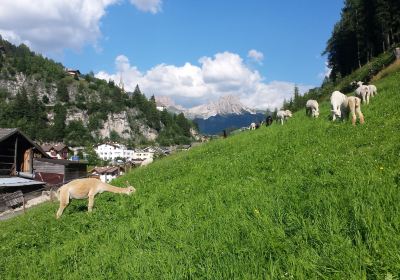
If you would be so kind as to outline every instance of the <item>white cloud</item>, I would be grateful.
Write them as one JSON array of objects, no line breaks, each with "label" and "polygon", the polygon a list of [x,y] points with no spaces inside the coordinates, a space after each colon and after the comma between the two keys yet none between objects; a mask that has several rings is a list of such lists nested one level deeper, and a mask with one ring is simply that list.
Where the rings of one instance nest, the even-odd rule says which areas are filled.
[{"label": "white cloud", "polygon": [[[154,67],[145,73],[140,72],[136,67],[131,65],[127,57],[121,55],[117,57],[115,62],[117,70],[115,74],[109,74],[103,71],[96,74],[96,77],[107,80],[112,79],[118,84],[122,75],[124,81],[125,89],[132,92],[138,83],[141,90],[149,96],[153,94],[157,96],[169,96],[174,99],[177,104],[184,105],[189,107],[201,104],[228,94],[238,96],[245,105],[254,108],[264,109],[268,108],[273,109],[282,105],[284,98],[289,99],[293,94],[295,84],[290,82],[276,81],[265,83],[258,71],[252,70],[246,66],[242,59],[239,55],[228,52],[218,53],[212,57],[202,57],[199,61],[199,66],[186,63],[182,66],[161,64]],[[304,92],[313,86],[299,85],[300,92]]]},{"label": "white cloud", "polygon": [[[97,40],[101,37],[100,23],[106,12],[106,10],[109,6],[124,2],[126,0],[20,0],[0,0],[0,34],[6,39],[15,44],[24,43],[35,51],[46,54],[61,53],[65,49],[69,49],[80,50],[84,45],[91,44],[98,50]],[[161,10],[161,0],[129,0],[140,10],[155,13]]]},{"label": "white cloud", "polygon": [[154,14],[155,14],[161,11],[162,0],[130,0],[131,4],[133,4],[137,9],[142,11],[145,12],[150,12]]},{"label": "white cloud", "polygon": [[324,72],[318,74],[318,77],[321,79],[329,78],[330,74],[331,74],[332,68],[329,67],[329,63],[327,62],[325,62],[325,65]]},{"label": "white cloud", "polygon": [[248,52],[248,57],[258,63],[261,64],[264,58],[264,57],[263,53],[254,49],[253,49]]}]

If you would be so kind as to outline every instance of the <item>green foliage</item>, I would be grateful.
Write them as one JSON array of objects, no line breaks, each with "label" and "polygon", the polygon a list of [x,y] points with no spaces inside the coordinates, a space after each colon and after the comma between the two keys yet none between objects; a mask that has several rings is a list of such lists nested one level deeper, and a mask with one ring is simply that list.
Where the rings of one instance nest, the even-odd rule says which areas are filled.
[{"label": "green foliage", "polygon": [[52,128],[53,133],[53,140],[58,141],[62,141],[64,137],[65,134],[66,122],[67,111],[65,107],[59,103],[57,103],[54,108],[54,124]]},{"label": "green foliage", "polygon": [[83,124],[82,121],[78,120],[80,121],[71,121],[67,126],[65,130],[65,135],[64,139],[65,143],[71,146],[79,146],[86,145],[94,142],[90,134]]},{"label": "green foliage", "polygon": [[331,79],[336,80],[337,78],[344,77],[363,65],[367,63],[374,57],[386,51],[390,51],[395,45],[400,43],[400,2],[397,0],[346,0],[342,12],[340,21],[334,27],[331,38],[329,39],[324,53],[328,54],[328,59],[330,67],[332,68]]},{"label": "green foliage", "polygon": [[352,127],[350,122],[331,122],[327,120],[330,111],[328,102],[321,103],[321,114],[319,119],[306,118],[304,111],[297,113],[283,126],[275,125],[241,133],[226,139],[214,140],[199,147],[164,158],[143,169],[137,169],[112,183],[123,187],[126,179],[138,189],[134,196],[123,196],[107,193],[96,196],[94,213],[87,213],[87,200],[73,200],[59,221],[53,218],[59,203],[49,203],[30,210],[26,214],[1,223],[0,279],[51,279],[61,277],[67,279],[328,279],[395,279],[399,274],[400,185],[399,100],[400,71],[376,83],[380,93],[363,109],[367,124]]},{"label": "green foliage", "polygon": [[57,101],[62,102],[68,102],[69,100],[68,86],[71,82],[70,78],[68,77],[61,79],[57,84]]}]

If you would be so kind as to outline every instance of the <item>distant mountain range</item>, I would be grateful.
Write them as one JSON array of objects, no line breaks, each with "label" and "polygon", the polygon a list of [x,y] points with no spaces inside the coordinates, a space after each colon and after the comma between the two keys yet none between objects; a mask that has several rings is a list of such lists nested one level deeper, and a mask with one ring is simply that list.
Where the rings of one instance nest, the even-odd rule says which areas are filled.
[{"label": "distant mountain range", "polygon": [[222,134],[223,130],[231,131],[243,127],[247,127],[253,122],[258,123],[263,120],[265,120],[265,113],[257,113],[253,114],[247,113],[242,114],[236,114],[218,115],[210,117],[207,119],[197,118],[193,120],[198,126],[201,133],[209,135],[213,135]]},{"label": "distant mountain range", "polygon": [[156,97],[157,106],[161,106],[174,113],[183,113],[187,118],[192,119],[198,124],[200,132],[204,134],[219,134],[224,130],[231,130],[250,125],[251,122],[259,122],[265,118],[264,112],[258,112],[242,104],[239,98],[231,95],[227,95],[220,98],[216,101],[201,105],[188,109],[186,109],[179,105],[176,105],[170,97]]}]

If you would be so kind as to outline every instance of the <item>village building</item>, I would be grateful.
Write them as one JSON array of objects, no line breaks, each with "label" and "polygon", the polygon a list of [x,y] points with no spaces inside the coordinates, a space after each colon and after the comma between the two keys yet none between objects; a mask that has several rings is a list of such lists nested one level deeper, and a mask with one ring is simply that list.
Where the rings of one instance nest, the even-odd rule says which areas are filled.
[{"label": "village building", "polygon": [[75,77],[79,77],[81,74],[79,70],[71,69],[66,68],[65,71],[66,73],[70,75]]},{"label": "village building", "polygon": [[90,175],[96,177],[97,177],[103,182],[107,183],[116,178],[124,174],[124,170],[123,167],[119,166],[110,166],[112,167],[106,166],[108,167],[96,167],[89,171]]},{"label": "village building", "polygon": [[69,149],[65,144],[59,143],[57,144],[45,144],[41,145],[41,148],[53,159],[68,159]]},{"label": "village building", "polygon": [[87,161],[73,161],[61,159],[38,158],[34,160],[35,179],[42,181],[47,183],[49,187],[58,187],[75,179],[83,178],[87,177]]},{"label": "village building", "polygon": [[45,182],[35,180],[33,162],[36,158],[48,158],[48,155],[42,150],[40,146],[35,143],[19,130],[15,128],[0,128],[0,211],[2,211],[9,207],[13,207],[24,203],[24,194],[43,188],[45,184]]},{"label": "village building", "polygon": [[156,150],[152,147],[147,147],[143,149],[139,149],[135,150],[134,155],[135,158],[138,159],[144,160],[148,159],[152,159],[154,158],[154,154]]},{"label": "village building", "polygon": [[94,149],[98,156],[103,160],[108,160],[114,162],[118,159],[132,160],[134,157],[134,150],[130,150],[124,145],[116,143],[106,143],[98,145]]}]

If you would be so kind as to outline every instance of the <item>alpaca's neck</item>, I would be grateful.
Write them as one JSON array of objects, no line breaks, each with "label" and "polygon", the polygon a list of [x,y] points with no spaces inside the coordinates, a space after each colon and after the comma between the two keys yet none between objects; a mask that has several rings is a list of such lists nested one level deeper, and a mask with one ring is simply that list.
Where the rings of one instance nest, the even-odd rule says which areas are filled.
[{"label": "alpaca's neck", "polygon": [[104,182],[101,186],[104,191],[106,191],[114,193],[128,193],[128,188],[124,188],[116,187],[105,183]]}]

